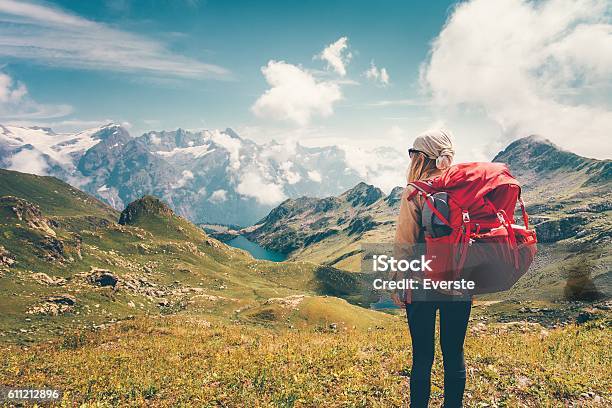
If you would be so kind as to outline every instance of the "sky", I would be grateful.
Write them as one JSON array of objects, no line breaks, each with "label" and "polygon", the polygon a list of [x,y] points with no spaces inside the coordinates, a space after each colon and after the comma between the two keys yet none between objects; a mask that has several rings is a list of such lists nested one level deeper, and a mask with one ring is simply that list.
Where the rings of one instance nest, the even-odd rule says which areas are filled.
[{"label": "sky", "polygon": [[77,131],[111,122],[124,124],[134,136],[150,130],[231,128],[255,141],[298,141],[305,145],[337,145],[366,150],[385,145],[405,152],[416,135],[429,128],[446,127],[454,134],[458,161],[487,160],[514,139],[532,134],[544,136],[562,147],[588,157],[611,158],[612,123],[612,6],[608,0],[495,0],[413,2],[401,1],[267,1],[179,0],[35,1],[0,0],[0,123],[48,126],[59,132]]}]

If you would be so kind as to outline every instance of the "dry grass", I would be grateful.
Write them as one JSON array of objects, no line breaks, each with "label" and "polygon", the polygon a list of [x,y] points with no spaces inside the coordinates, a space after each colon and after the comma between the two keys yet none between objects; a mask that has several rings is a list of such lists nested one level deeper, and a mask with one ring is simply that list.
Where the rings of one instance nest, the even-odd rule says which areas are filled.
[{"label": "dry grass", "polygon": [[[174,317],[124,322],[102,332],[70,335],[60,342],[24,349],[13,346],[0,352],[0,383],[15,386],[53,386],[66,391],[65,402],[74,401],[89,406],[377,406],[403,406],[408,395],[407,384],[410,349],[405,326],[399,319],[395,325],[364,330],[315,328],[300,330],[275,330],[243,325],[209,324],[196,318]],[[612,380],[610,328],[596,323],[574,326],[547,331],[536,325],[519,325],[515,327],[492,325],[473,330],[467,340],[468,384],[466,394],[466,406],[533,407],[566,406],[604,406],[609,403]],[[441,405],[442,367],[438,357],[434,369],[432,407]],[[591,391],[594,396],[580,395]]]}]

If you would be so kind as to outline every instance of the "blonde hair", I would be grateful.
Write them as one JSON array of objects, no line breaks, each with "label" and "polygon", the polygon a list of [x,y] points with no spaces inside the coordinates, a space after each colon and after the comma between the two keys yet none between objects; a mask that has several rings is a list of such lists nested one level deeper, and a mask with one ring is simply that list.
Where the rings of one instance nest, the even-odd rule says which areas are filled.
[{"label": "blonde hair", "polygon": [[427,178],[433,173],[437,171],[436,160],[428,158],[425,154],[418,152],[414,156],[411,160],[411,162],[407,172],[407,178],[408,182],[419,181]]}]

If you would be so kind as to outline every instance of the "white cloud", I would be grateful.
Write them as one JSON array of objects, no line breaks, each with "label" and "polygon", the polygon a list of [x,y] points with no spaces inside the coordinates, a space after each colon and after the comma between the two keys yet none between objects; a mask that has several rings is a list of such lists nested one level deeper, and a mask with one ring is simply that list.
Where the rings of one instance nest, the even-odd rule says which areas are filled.
[{"label": "white cloud", "polygon": [[377,107],[398,106],[415,106],[413,107],[427,106],[431,104],[431,102],[427,100],[423,99],[409,98],[403,98],[405,99],[381,100],[377,101],[367,104],[367,106]]},{"label": "white cloud", "polygon": [[285,161],[279,164],[279,168],[282,172],[282,176],[290,185],[298,183],[301,179],[300,174],[292,170],[293,162],[289,161]]},{"label": "white cloud", "polygon": [[25,85],[19,82],[15,82],[10,76],[4,73],[0,73],[0,103],[15,103],[20,102],[27,93]]},{"label": "white cloud", "polygon": [[270,60],[266,66],[262,67],[262,72],[271,88],[259,97],[251,109],[257,116],[292,121],[303,126],[307,124],[313,116],[327,117],[333,113],[333,104],[342,99],[342,95],[339,85],[335,82],[318,80],[310,73],[300,67],[281,61]]},{"label": "white cloud", "polygon": [[221,203],[226,201],[227,199],[227,191],[222,189],[221,189],[214,191],[211,195],[208,200],[213,203]]},{"label": "white cloud", "polygon": [[536,133],[551,139],[564,147],[582,154],[598,157],[609,157],[611,153],[608,135],[612,134],[612,114],[610,97],[612,66],[612,26],[608,1],[602,0],[548,0],[540,2],[529,2],[522,0],[503,0],[492,2],[485,0],[473,0],[458,5],[433,43],[430,58],[422,67],[421,80],[438,107],[476,107],[481,109],[500,126],[505,137],[510,139]]},{"label": "white cloud", "polygon": [[328,66],[341,76],[346,76],[346,67],[352,57],[352,53],[348,49],[348,39],[346,36],[340,38],[336,41],[328,46],[318,55],[315,57],[327,62]]},{"label": "white cloud", "polygon": [[5,57],[30,60],[44,65],[88,69],[138,73],[142,75],[186,77],[190,78],[207,77],[221,78],[229,76],[229,72],[220,66],[209,64],[172,52],[163,44],[145,37],[116,29],[104,24],[83,18],[55,7],[23,1],[0,0],[0,57]]},{"label": "white cloud", "polygon": [[319,182],[319,184],[322,180],[322,177],[319,171],[314,170],[312,171],[308,171],[307,176],[308,174],[309,179],[313,180],[311,181]]},{"label": "white cloud", "polygon": [[241,166],[240,157],[240,150],[242,146],[240,139],[234,138],[224,132],[217,130],[210,131],[204,131],[205,135],[209,137],[215,143],[221,146],[226,149],[229,153],[230,165],[230,169],[234,170],[238,170]]},{"label": "white cloud", "polygon": [[386,68],[379,68],[375,65],[374,61],[371,61],[370,68],[363,73],[369,79],[384,86],[388,85],[390,79]]},{"label": "white cloud", "polygon": [[187,183],[189,181],[193,179],[194,178],[194,174],[190,171],[185,169],[182,173],[180,178],[173,184],[173,188],[180,188],[184,187]]},{"label": "white cloud", "polygon": [[286,197],[281,186],[277,184],[266,181],[255,170],[242,174],[240,181],[236,188],[236,192],[245,196],[255,198],[260,203],[264,205],[274,205],[279,203],[285,199]]},{"label": "white cloud", "polygon": [[369,148],[364,145],[361,146],[345,144],[340,147],[345,152],[345,161],[348,167],[359,174],[363,180],[380,188],[387,193],[394,187],[398,185],[404,185],[405,181],[403,174],[404,170],[409,164],[405,154],[400,153],[397,149],[388,146],[382,147],[374,141]]},{"label": "white cloud", "polygon": [[26,85],[19,81],[15,81],[12,77],[5,73],[0,72],[0,120],[29,120],[53,118],[64,116],[72,112],[72,108],[67,105],[48,105],[40,104],[29,97]]},{"label": "white cloud", "polygon": [[24,149],[11,157],[11,163],[7,169],[27,173],[41,175],[47,175],[48,168],[48,164],[41,152],[35,149]]}]

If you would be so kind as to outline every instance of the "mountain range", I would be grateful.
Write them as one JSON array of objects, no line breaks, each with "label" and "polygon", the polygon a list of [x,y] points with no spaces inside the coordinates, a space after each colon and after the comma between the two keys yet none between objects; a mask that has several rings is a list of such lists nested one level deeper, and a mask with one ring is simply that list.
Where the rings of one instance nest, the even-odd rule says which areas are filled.
[{"label": "mountain range", "polygon": [[[612,288],[609,250],[612,239],[612,161],[586,158],[561,149],[546,139],[534,135],[513,142],[492,160],[506,163],[515,177],[520,181],[531,224],[535,226],[540,244],[541,269],[554,265],[549,271],[541,271],[537,278],[548,277],[534,286],[530,279],[523,279],[515,289],[531,292],[532,286],[562,294],[568,271],[563,269],[564,262],[571,259],[575,261],[584,260],[592,270],[578,272],[585,276],[593,274],[607,291]],[[363,182],[339,195],[320,199],[307,197],[286,200],[256,224],[233,233],[243,235],[269,249],[289,254],[292,260],[307,260],[347,270],[360,271],[364,244],[392,243],[403,187],[396,187],[388,195],[375,186]],[[230,238],[233,231],[223,231],[221,238]]]},{"label": "mountain range", "polygon": [[325,147],[306,147],[296,142],[259,144],[240,136],[231,129],[194,131],[179,129],[172,131],[152,131],[134,138],[121,125],[111,124],[105,126],[73,134],[57,134],[52,129],[39,127],[0,126],[0,167],[30,173],[55,176],[95,196],[117,209],[121,209],[131,201],[148,194],[162,198],[177,213],[196,223],[215,223],[249,225],[260,219],[284,199],[302,196],[326,196],[340,193],[363,179],[380,177],[387,167],[395,169],[393,163],[404,159],[393,149],[381,148],[369,153],[371,160],[353,156],[349,150],[333,146]]},{"label": "mountain range", "polygon": [[[358,259],[360,244],[392,232],[402,187],[388,194],[363,182],[335,197],[287,199],[252,228],[230,231],[289,252],[294,259],[283,263],[258,260],[211,237],[157,198],[146,194],[119,210],[59,179],[0,169],[0,335],[1,383],[16,388],[29,384],[54,384],[65,394],[61,404],[96,404],[106,406],[246,405],[294,406],[297,401],[309,406],[346,405],[401,406],[409,373],[409,348],[405,317],[399,310],[368,310],[379,294],[372,291],[372,276],[331,266],[350,267]],[[609,351],[610,303],[597,292],[610,277],[610,162],[587,159],[561,151],[547,141],[531,138],[518,141],[496,157],[509,163],[517,175],[525,170],[530,213],[542,240],[537,268],[526,275],[502,302],[475,300],[466,341],[466,358],[473,373],[467,405],[488,401],[530,406],[600,406],[610,400],[606,376]],[[551,291],[576,291],[570,302],[524,296],[534,289]],[[441,370],[434,370],[435,381],[442,384]],[[320,260],[328,265],[299,260]]]}]

